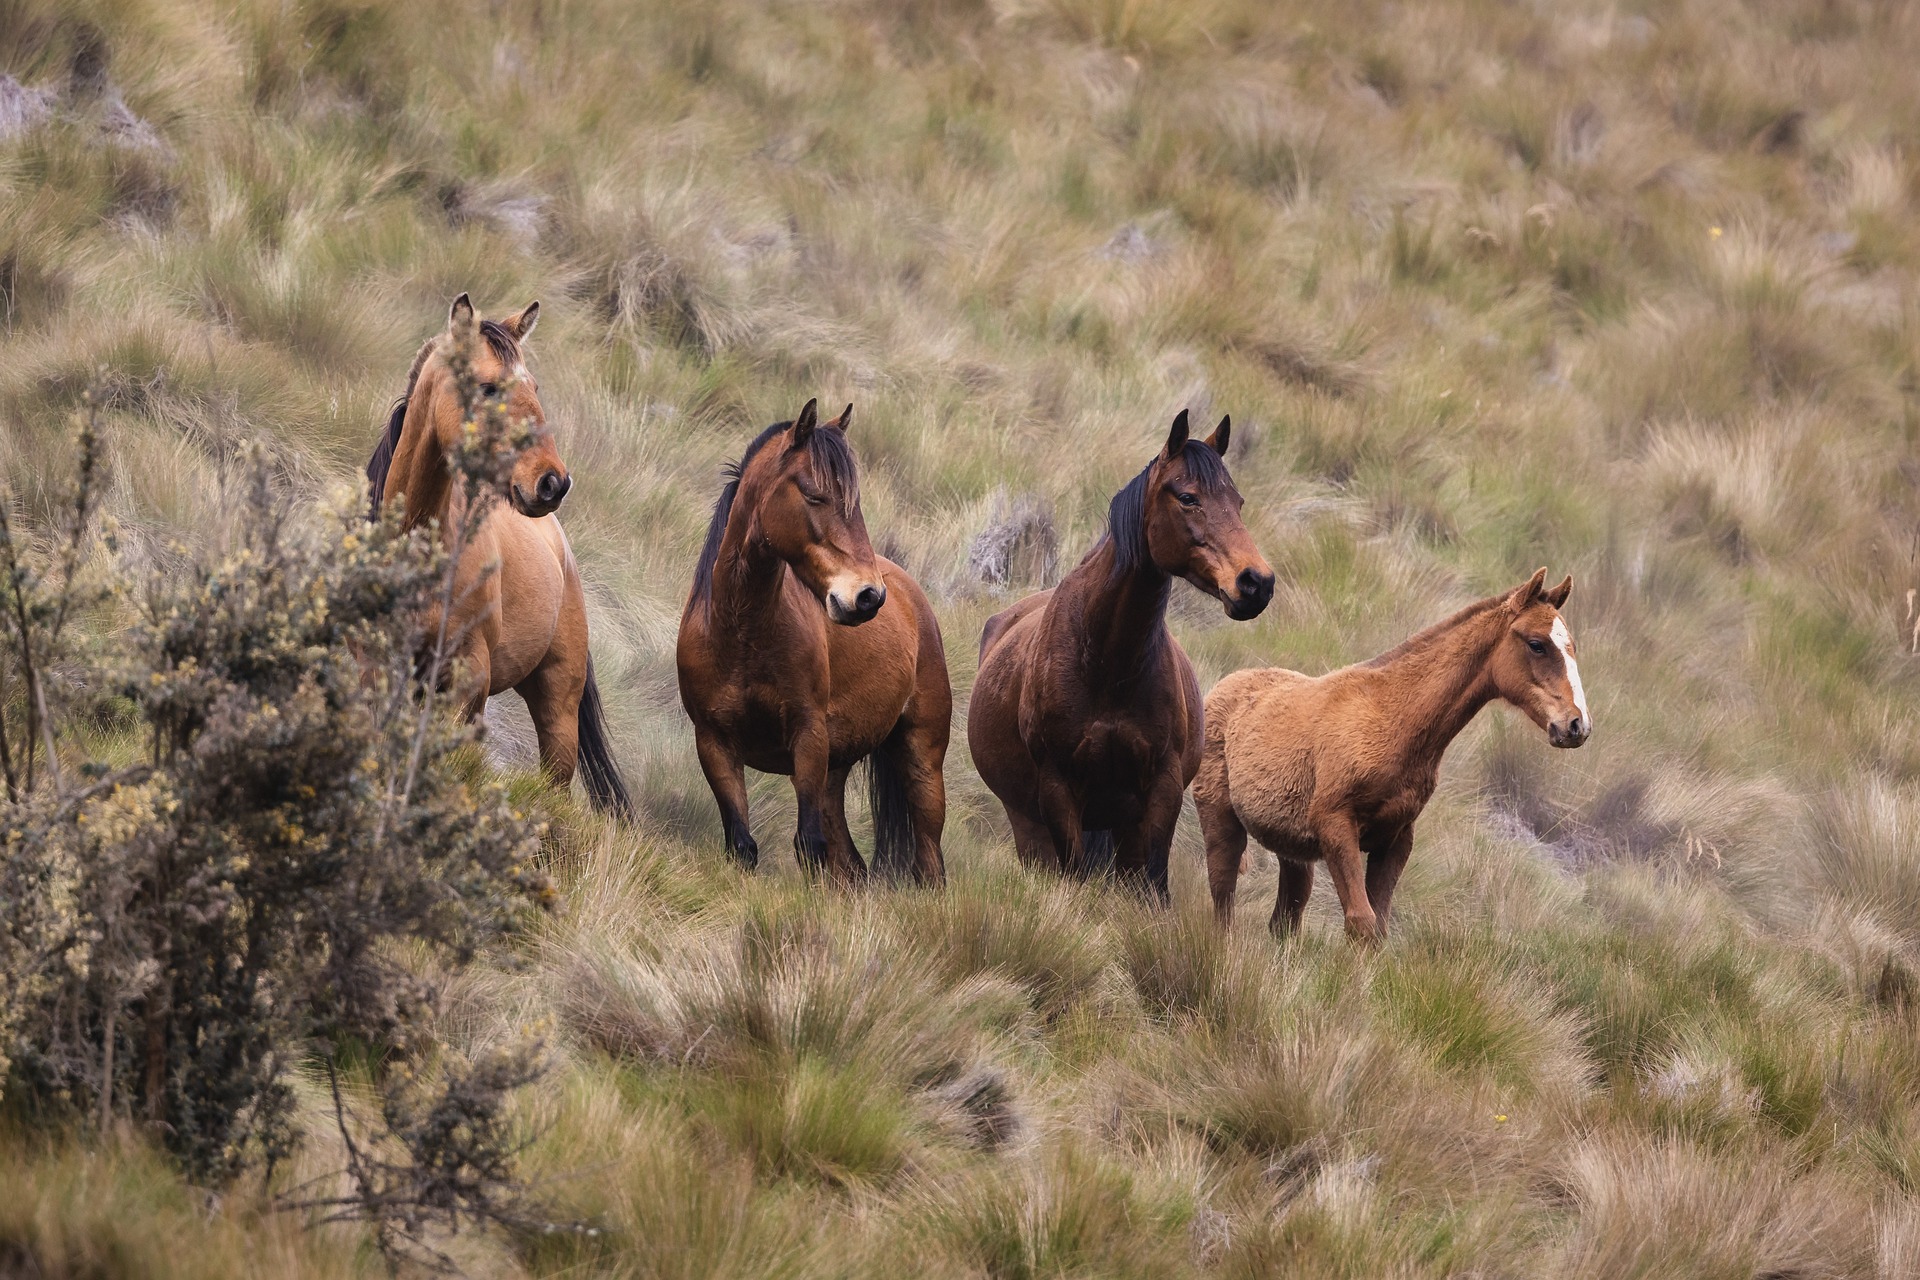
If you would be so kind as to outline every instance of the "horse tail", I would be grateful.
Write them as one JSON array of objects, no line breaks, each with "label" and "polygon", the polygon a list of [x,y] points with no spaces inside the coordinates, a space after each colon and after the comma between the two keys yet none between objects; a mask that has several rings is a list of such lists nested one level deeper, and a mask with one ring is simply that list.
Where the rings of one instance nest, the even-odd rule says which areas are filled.
[{"label": "horse tail", "polygon": [[1111,830],[1087,830],[1082,833],[1083,863],[1083,877],[1090,880],[1105,876],[1113,870],[1115,859],[1115,841]]},{"label": "horse tail", "polygon": [[904,737],[898,731],[868,757],[868,796],[874,831],[873,869],[894,880],[914,874],[916,841],[907,794]]},{"label": "horse tail", "polygon": [[635,808],[613,755],[591,657],[589,656],[585,683],[578,711],[578,762],[590,803],[597,810],[631,822],[636,816]]}]

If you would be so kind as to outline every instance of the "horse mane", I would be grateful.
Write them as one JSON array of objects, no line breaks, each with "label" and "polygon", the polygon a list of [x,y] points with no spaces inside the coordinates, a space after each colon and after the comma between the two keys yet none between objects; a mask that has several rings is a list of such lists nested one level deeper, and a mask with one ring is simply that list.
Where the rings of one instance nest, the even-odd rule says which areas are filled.
[{"label": "horse mane", "polygon": [[[1151,462],[1111,499],[1106,537],[1115,545],[1117,574],[1129,574],[1148,559],[1145,519],[1148,477],[1155,463]],[[1190,477],[1205,491],[1211,493],[1231,481],[1221,455],[1203,441],[1189,439],[1183,447],[1181,456]]]},{"label": "horse mane", "polygon": [[[438,348],[444,335],[437,335],[425,342],[416,354],[408,374],[404,393],[390,407],[385,428],[366,467],[370,498],[369,520],[377,520],[384,497],[385,484],[402,432],[407,408],[425,363]],[[523,359],[520,343],[503,325],[491,320],[484,320],[480,322],[481,336],[497,359],[512,369]]]},{"label": "horse mane", "polygon": [[1469,622],[1505,604],[1509,594],[1504,592],[1467,605],[1448,617],[1423,629],[1388,651],[1357,665],[1366,668],[1382,668],[1402,658],[1430,648],[1445,636]]},{"label": "horse mane", "polygon": [[[724,465],[721,472],[727,480],[714,506],[707,533],[696,567],[691,599],[695,604],[710,605],[714,575],[720,548],[743,475],[768,441],[792,428],[792,420],[773,423],[759,434],[736,461]],[[857,470],[854,456],[842,430],[821,426],[812,431],[808,445],[811,463],[844,513],[849,512],[857,498]]]}]

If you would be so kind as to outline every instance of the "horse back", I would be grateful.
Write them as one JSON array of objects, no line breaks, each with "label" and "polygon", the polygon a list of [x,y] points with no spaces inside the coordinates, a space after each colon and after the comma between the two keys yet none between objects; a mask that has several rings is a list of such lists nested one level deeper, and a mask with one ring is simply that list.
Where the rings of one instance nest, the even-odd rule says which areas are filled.
[{"label": "horse back", "polygon": [[1054,589],[1050,588],[1026,597],[989,618],[983,628],[978,655],[979,663],[984,664],[989,654],[1001,640],[1022,620],[1043,610],[1053,595]]}]

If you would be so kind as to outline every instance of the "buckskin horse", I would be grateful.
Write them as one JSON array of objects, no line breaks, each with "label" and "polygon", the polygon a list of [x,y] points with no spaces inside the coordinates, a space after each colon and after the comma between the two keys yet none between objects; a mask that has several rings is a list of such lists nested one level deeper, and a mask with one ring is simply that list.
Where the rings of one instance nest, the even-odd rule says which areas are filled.
[{"label": "buckskin horse", "polygon": [[1544,567],[1523,585],[1469,606],[1371,661],[1313,678],[1282,668],[1246,669],[1223,678],[1207,697],[1204,757],[1195,790],[1216,917],[1223,927],[1230,925],[1241,861],[1249,834],[1280,858],[1279,886],[1270,928],[1279,936],[1297,931],[1312,887],[1314,862],[1325,860],[1334,882],[1350,938],[1369,943],[1383,938],[1395,886],[1412,850],[1414,822],[1432,795],[1445,748],[1486,704],[1498,698],[1518,707],[1543,729],[1554,747],[1577,748],[1588,739],[1592,726],[1570,632],[1559,612],[1571,592],[1572,578],[1546,590]]},{"label": "buckskin horse", "polygon": [[464,292],[450,307],[447,330],[424,344],[415,358],[404,395],[395,403],[367,470],[371,515],[377,518],[383,503],[402,502],[404,528],[435,522],[444,541],[464,516],[465,497],[449,470],[448,457],[460,440],[468,412],[447,357],[452,342],[467,341],[479,392],[527,432],[527,442],[514,459],[505,492],[493,501],[454,565],[453,608],[445,625],[462,683],[458,690],[466,716],[481,715],[488,697],[512,689],[522,696],[534,722],[542,768],[559,786],[568,786],[578,768],[594,807],[630,818],[633,805],[612,755],[590,653],[582,579],[555,512],[572,486],[524,359],[524,344],[538,322],[538,302],[500,321],[479,319]]},{"label": "buckskin horse", "polygon": [[744,767],[791,776],[799,808],[794,848],[802,869],[857,883],[868,870],[853,842],[845,814],[845,783],[854,764],[869,759],[875,869],[936,884],[945,879],[941,848],[946,806],[943,773],[953,704],[941,635],[930,603],[914,579],[871,547],[860,507],[856,459],[846,437],[852,405],[832,422],[818,422],[816,401],[809,400],[796,419],[766,427],[731,468],[714,510],[680,625],[676,655],[682,702],[694,726],[699,761],[720,810],[728,852],[749,868],[760,856],[750,829]]},{"label": "buckskin horse", "polygon": [[986,622],[968,722],[969,744],[977,770],[1006,808],[1021,860],[1084,876],[1109,856],[1122,877],[1166,901],[1168,852],[1187,786],[1201,762],[1202,705],[1193,668],[1164,621],[1173,579],[1180,577],[1221,600],[1229,617],[1245,621],[1260,614],[1273,596],[1274,576],[1241,521],[1242,500],[1222,460],[1231,434],[1228,417],[1206,441],[1190,439],[1185,410],[1175,418],[1163,450],[1111,500],[1106,533],[1057,587],[1027,597]]}]

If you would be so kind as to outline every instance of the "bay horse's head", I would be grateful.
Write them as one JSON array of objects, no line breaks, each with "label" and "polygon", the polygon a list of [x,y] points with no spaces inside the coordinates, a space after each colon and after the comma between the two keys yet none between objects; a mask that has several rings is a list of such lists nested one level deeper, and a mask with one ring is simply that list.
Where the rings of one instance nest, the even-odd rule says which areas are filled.
[{"label": "bay horse's head", "polygon": [[[430,455],[436,461],[458,446],[468,414],[448,356],[455,344],[464,341],[471,354],[471,375],[482,398],[498,401],[507,418],[526,433],[527,441],[516,455],[503,495],[520,514],[535,518],[555,512],[571,488],[570,473],[559,455],[538,394],[537,383],[527,370],[523,347],[538,321],[538,301],[500,320],[478,318],[467,294],[463,293],[450,306],[447,331],[428,341],[416,358],[405,396],[393,408],[387,432],[367,469],[376,511],[382,500],[390,467],[398,461],[410,463]],[[410,518],[423,518],[430,513],[410,513]]]},{"label": "bay horse's head", "polygon": [[1522,710],[1546,732],[1554,747],[1579,748],[1590,736],[1592,723],[1576,659],[1574,640],[1560,612],[1573,587],[1570,575],[1552,589],[1543,587],[1547,570],[1543,567],[1506,596],[1503,606],[1509,626],[1496,645],[1489,667],[1499,696]]},{"label": "bay horse's head", "polygon": [[[846,438],[853,405],[831,422],[818,422],[816,401],[810,399],[793,422],[773,425],[752,444],[735,469],[737,493],[722,498],[724,508],[746,501],[754,523],[753,536],[784,560],[799,581],[821,601],[831,622],[854,626],[872,619],[885,603],[887,593],[860,506],[856,460]],[[715,534],[724,528],[724,516],[717,508]],[[703,572],[710,577],[712,565],[703,563]],[[710,538],[717,556],[718,538]]]},{"label": "bay horse's head", "polygon": [[1272,598],[1275,577],[1241,520],[1243,501],[1222,460],[1232,431],[1230,417],[1223,417],[1212,435],[1203,440],[1190,439],[1187,412],[1183,409],[1175,418],[1161,454],[1112,500],[1108,525],[1116,546],[1118,567],[1124,572],[1144,557],[1166,575],[1183,578],[1221,601],[1230,618],[1247,621],[1259,615]]}]

